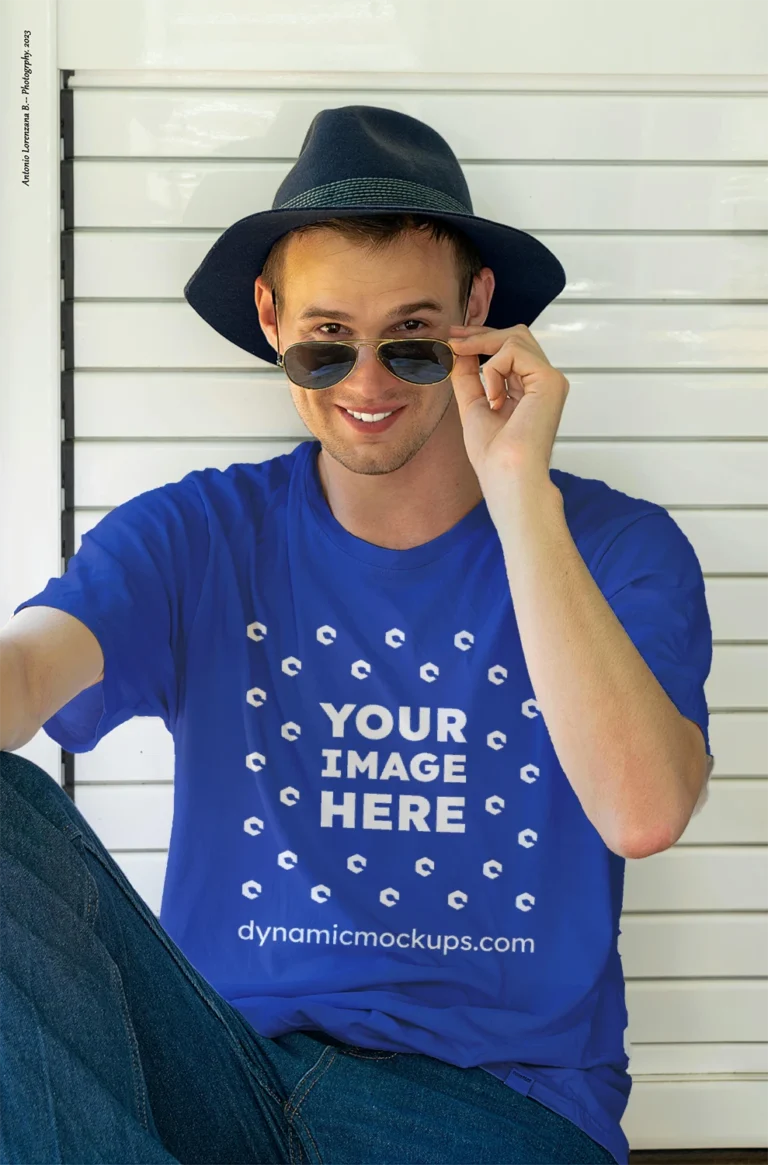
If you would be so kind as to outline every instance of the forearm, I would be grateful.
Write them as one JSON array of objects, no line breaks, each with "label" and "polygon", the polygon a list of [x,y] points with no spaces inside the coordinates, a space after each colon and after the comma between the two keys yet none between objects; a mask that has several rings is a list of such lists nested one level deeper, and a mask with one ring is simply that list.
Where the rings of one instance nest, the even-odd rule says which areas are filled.
[{"label": "forearm", "polygon": [[680,714],[642,658],[597,586],[573,541],[565,519],[562,495],[548,478],[536,483],[510,484],[502,504],[489,504],[501,541],[521,641],[535,697],[561,765],[586,814],[612,851],[637,858],[669,847],[682,832],[693,808],[690,784],[690,742]]}]

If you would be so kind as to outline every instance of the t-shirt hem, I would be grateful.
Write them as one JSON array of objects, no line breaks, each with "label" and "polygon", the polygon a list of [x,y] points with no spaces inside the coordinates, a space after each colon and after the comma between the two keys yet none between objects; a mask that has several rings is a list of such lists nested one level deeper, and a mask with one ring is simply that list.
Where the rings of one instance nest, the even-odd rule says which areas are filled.
[{"label": "t-shirt hem", "polygon": [[[571,1101],[539,1081],[534,1081],[530,1088],[525,1090],[525,1094],[572,1122],[614,1157],[618,1165],[629,1165],[629,1152],[626,1140],[622,1133],[616,1134],[615,1130],[609,1130],[597,1123],[585,1109],[575,1101]],[[508,1088],[516,1086],[502,1079]],[[483,1069],[493,1075],[497,1075],[488,1068]]]}]

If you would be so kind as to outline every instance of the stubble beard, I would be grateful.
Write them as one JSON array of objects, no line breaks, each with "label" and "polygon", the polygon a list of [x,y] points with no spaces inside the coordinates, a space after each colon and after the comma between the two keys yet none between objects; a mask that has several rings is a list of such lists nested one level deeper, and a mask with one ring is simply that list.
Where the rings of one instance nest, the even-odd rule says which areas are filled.
[{"label": "stubble beard", "polygon": [[[395,444],[381,444],[365,446],[355,446],[352,442],[346,443],[340,440],[333,431],[323,436],[315,434],[316,438],[320,441],[323,451],[351,472],[366,475],[380,475],[394,472],[409,462],[427,442],[442,421],[453,399],[452,390],[448,395],[443,409],[433,426],[428,430],[423,430],[412,433]],[[305,423],[309,428],[308,419],[304,418]]]}]

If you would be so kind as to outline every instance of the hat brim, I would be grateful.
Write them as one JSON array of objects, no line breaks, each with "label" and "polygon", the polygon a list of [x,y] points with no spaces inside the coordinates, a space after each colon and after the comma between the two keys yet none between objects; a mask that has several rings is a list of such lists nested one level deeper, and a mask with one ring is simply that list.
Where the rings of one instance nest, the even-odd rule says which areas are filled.
[{"label": "hat brim", "polygon": [[[260,211],[236,221],[220,235],[184,287],[184,296],[196,312],[223,337],[261,360],[277,365],[277,354],[262,331],[254,298],[254,284],[275,241],[297,227],[340,217],[412,213],[453,223],[473,241],[486,263],[494,271],[495,287],[485,325],[503,329],[519,323],[529,326],[566,285],[566,274],[560,262],[544,244],[524,231],[476,216],[404,207],[391,208],[374,205],[355,206]],[[479,357],[481,365],[489,357]]]}]

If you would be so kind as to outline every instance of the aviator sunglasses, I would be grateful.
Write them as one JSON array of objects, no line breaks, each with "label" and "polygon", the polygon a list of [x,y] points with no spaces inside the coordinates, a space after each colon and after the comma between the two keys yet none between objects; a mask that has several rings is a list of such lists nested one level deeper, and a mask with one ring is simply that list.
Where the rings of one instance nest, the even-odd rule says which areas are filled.
[{"label": "aviator sunglasses", "polygon": [[[407,339],[338,341],[333,339],[317,341],[300,341],[289,346],[283,354],[279,354],[279,329],[277,333],[278,350],[277,363],[293,383],[305,389],[325,389],[339,384],[352,373],[357,363],[360,345],[373,345],[379,362],[393,375],[403,382],[419,385],[433,385],[441,383],[450,377],[454,367],[456,356],[450,344],[440,339],[415,337]],[[272,295],[277,330],[277,303],[273,290]],[[471,293],[471,285],[463,317],[465,319]]]}]

